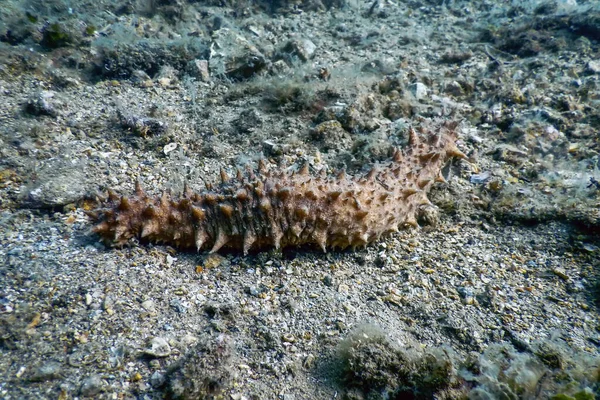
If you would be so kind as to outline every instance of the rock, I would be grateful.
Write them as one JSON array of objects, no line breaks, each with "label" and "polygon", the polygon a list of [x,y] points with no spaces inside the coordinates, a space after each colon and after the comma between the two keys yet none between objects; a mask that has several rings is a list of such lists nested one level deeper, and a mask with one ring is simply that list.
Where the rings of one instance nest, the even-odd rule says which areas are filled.
[{"label": "rock", "polygon": [[126,115],[121,112],[118,112],[118,117],[123,128],[124,129],[132,132],[142,137],[151,136],[158,136],[165,135],[168,131],[169,127],[167,123],[154,118],[140,117],[132,115]]},{"label": "rock", "polygon": [[490,180],[492,174],[488,171],[484,171],[484,172],[477,174],[472,174],[470,178],[470,182],[474,184],[483,184]]},{"label": "rock", "polygon": [[36,178],[25,191],[24,202],[29,206],[35,208],[50,208],[61,206],[79,201],[87,192],[86,178],[81,164],[76,160],[70,160],[59,158],[52,158],[39,168]]},{"label": "rock", "polygon": [[159,337],[154,337],[149,341],[148,348],[144,349],[144,354],[145,354],[151,357],[160,358],[168,357],[171,353],[171,349],[169,344],[165,338]]},{"label": "rock", "polygon": [[203,82],[209,82],[210,78],[209,65],[207,60],[196,59],[192,61],[188,64],[187,71],[191,76],[198,78]]},{"label": "rock", "polygon": [[284,152],[283,146],[280,145],[271,140],[264,140],[262,143],[263,147],[263,151],[267,154],[271,156],[279,156],[283,154]]},{"label": "rock", "polygon": [[155,303],[151,300],[147,300],[143,302],[142,301],[141,305],[143,309],[149,312],[156,312]]},{"label": "rock", "polygon": [[176,149],[178,145],[177,144],[176,142],[172,142],[164,146],[163,151],[164,154],[167,155]]},{"label": "rock", "polygon": [[166,381],[164,374],[158,371],[155,371],[150,378],[150,382],[149,380],[150,385],[154,388],[158,388],[164,385]]},{"label": "rock", "polygon": [[447,83],[445,87],[445,92],[454,96],[460,96],[464,94],[464,91],[461,85],[456,81],[452,81],[448,83]]},{"label": "rock", "polygon": [[85,379],[84,379],[80,388],[80,395],[87,397],[91,397],[96,395],[102,392],[104,386],[104,382],[99,375],[93,375]]},{"label": "rock", "polygon": [[210,254],[205,258],[204,263],[204,268],[208,270],[216,268],[223,265],[228,260],[224,257],[218,254]]},{"label": "rock", "polygon": [[245,110],[241,112],[239,116],[234,122],[235,126],[238,128],[241,133],[246,133],[251,132],[255,130],[263,125],[263,119],[260,113],[254,108],[250,108]]},{"label": "rock", "polygon": [[184,314],[187,310],[188,307],[182,303],[179,299],[172,299],[169,303],[170,307],[180,314]]},{"label": "rock", "polygon": [[56,107],[58,104],[56,100],[54,99],[55,93],[51,91],[41,91],[36,94],[28,99],[25,105],[25,111],[32,115],[38,116],[42,115],[54,117],[58,116],[58,111],[57,113]]},{"label": "rock", "polygon": [[417,100],[420,100],[425,99],[428,93],[428,90],[426,85],[420,82],[414,83],[416,84],[411,85],[410,89],[411,89],[413,94]]},{"label": "rock", "polygon": [[249,54],[248,57],[232,60],[235,64],[227,68],[226,76],[233,81],[243,81],[251,78],[264,69],[265,69],[268,64],[267,58],[259,54]]},{"label": "rock", "polygon": [[153,85],[152,79],[151,78],[145,71],[141,70],[134,70],[131,75],[131,82],[141,87],[149,87]]},{"label": "rock", "polygon": [[258,286],[252,285],[248,287],[247,286],[246,291],[247,293],[254,297],[259,297],[262,292],[261,288],[256,287]]},{"label": "rock", "polygon": [[592,60],[588,62],[587,66],[587,70],[592,73],[596,74],[600,74],[600,60]]},{"label": "rock", "polygon": [[499,144],[495,149],[496,159],[503,161],[512,162],[510,163],[516,164],[522,161],[524,158],[528,156],[528,153],[514,146],[507,144]]},{"label": "rock", "polygon": [[31,381],[36,382],[42,382],[59,378],[61,374],[61,364],[54,361],[50,361],[38,367],[34,372],[30,379]]},{"label": "rock", "polygon": [[296,57],[305,62],[311,59],[315,55],[316,45],[309,39],[300,39],[288,42],[284,47],[282,51],[288,54],[293,57]]}]

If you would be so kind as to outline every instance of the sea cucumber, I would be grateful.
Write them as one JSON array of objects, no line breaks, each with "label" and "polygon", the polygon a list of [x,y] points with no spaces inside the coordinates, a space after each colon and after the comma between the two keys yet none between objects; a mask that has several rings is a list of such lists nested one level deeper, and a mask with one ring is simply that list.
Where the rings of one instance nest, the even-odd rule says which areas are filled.
[{"label": "sea cucumber", "polygon": [[456,146],[456,123],[448,122],[438,127],[436,133],[426,129],[410,130],[408,146],[402,151],[396,150],[390,163],[373,167],[368,173],[351,177],[342,171],[335,176],[313,176],[306,165],[294,172],[276,171],[270,172],[263,161],[259,162],[258,171],[238,172],[236,178],[231,178],[221,169],[221,184],[194,194],[187,186],[178,198],[166,193],[159,197],[149,197],[138,182],[134,193],[131,197],[120,196],[110,189],[101,207],[88,214],[98,223],[93,229],[108,245],[124,245],[134,238],[150,242],[168,244],[180,249],[210,250],[211,254],[225,248],[240,250],[245,254],[252,250],[309,244],[316,245],[323,249],[363,246],[401,228],[418,225],[417,220],[426,207],[431,206],[426,194],[436,181],[444,181],[440,171],[451,157],[467,158]]}]

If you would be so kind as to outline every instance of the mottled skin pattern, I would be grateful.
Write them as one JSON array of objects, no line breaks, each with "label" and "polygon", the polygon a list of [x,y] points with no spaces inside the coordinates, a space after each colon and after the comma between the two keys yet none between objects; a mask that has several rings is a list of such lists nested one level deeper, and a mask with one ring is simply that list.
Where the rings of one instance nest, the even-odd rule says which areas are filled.
[{"label": "mottled skin pattern", "polygon": [[311,176],[306,165],[296,172],[269,172],[261,161],[257,173],[240,174],[231,179],[221,170],[222,183],[214,189],[193,194],[187,187],[178,199],[164,193],[160,198],[148,197],[138,182],[134,196],[122,197],[110,191],[103,207],[89,214],[98,222],[94,229],[108,245],[123,245],[135,237],[150,242],[169,244],[178,248],[217,251],[222,248],[240,249],[245,255],[252,249],[279,248],[313,243],[323,249],[363,246],[401,228],[417,225],[417,218],[430,203],[426,194],[436,181],[444,181],[439,172],[451,157],[466,157],[456,146],[455,124],[444,124],[437,133],[410,131],[409,146],[403,151],[396,151],[391,162],[374,168],[365,175],[351,177],[342,172],[335,177]]}]

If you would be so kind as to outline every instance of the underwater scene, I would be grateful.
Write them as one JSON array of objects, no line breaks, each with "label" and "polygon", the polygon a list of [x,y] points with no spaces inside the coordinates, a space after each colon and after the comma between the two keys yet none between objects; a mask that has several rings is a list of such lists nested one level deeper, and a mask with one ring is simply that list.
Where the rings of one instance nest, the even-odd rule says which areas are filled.
[{"label": "underwater scene", "polygon": [[500,400],[524,399],[591,400],[600,397],[600,2],[596,0],[0,0],[0,399],[187,399]]}]

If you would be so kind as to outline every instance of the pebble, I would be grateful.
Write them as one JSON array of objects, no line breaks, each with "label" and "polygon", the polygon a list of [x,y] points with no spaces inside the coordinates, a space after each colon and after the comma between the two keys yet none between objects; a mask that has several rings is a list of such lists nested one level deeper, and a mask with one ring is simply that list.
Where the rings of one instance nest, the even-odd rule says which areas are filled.
[{"label": "pebble", "polygon": [[287,333],[282,336],[283,343],[284,342],[289,343],[293,343],[297,340],[296,339],[293,334]]},{"label": "pebble", "polygon": [[189,63],[188,68],[188,72],[191,76],[198,77],[203,82],[209,82],[210,78],[209,65],[208,60],[196,59]]},{"label": "pebble", "polygon": [[302,364],[305,369],[311,369],[314,365],[316,358],[313,354],[308,354],[310,355],[307,355]]},{"label": "pebble", "polygon": [[53,100],[55,93],[51,91],[41,91],[29,98],[25,106],[25,109],[29,114],[37,116],[44,115],[54,117],[59,116],[56,107],[55,100]]},{"label": "pebble", "polygon": [[565,281],[568,281],[570,277],[566,273],[564,269],[560,268],[556,268],[552,270],[553,273],[560,278]]},{"label": "pebble", "polygon": [[60,157],[56,157],[43,163],[42,166],[35,172],[37,177],[25,192],[25,202],[30,206],[36,208],[50,208],[60,206],[79,201],[88,191],[86,178],[81,167],[77,162],[73,162]]},{"label": "pebble", "polygon": [[583,250],[584,250],[589,253],[592,253],[599,249],[598,248],[598,247],[592,244],[586,243],[585,242],[582,246]]},{"label": "pebble", "polygon": [[596,74],[600,74],[600,60],[590,60],[587,65],[587,67],[588,71],[589,71]]},{"label": "pebble", "polygon": [[85,379],[84,379],[80,388],[80,395],[88,397],[94,396],[98,394],[103,390],[104,382],[99,375],[93,375]]},{"label": "pebble", "polygon": [[141,380],[142,379],[142,375],[138,372],[136,372],[131,376],[130,381],[133,382],[137,382]]},{"label": "pebble", "polygon": [[417,100],[421,100],[425,98],[427,96],[428,90],[426,85],[420,82],[414,83],[416,84],[411,85],[411,89],[414,95]]},{"label": "pebble", "polygon": [[487,182],[490,178],[492,174],[488,171],[486,171],[479,174],[475,174],[470,176],[470,182],[474,184],[483,184]]},{"label": "pebble", "polygon": [[226,261],[226,258],[218,254],[210,254],[204,261],[204,266],[206,269],[210,269],[215,268],[219,266]]},{"label": "pebble", "polygon": [[41,382],[56,379],[60,377],[61,371],[61,364],[57,362],[51,361],[41,366],[34,372],[32,378],[31,376],[31,381],[37,382]]},{"label": "pebble", "polygon": [[247,288],[247,292],[251,295],[255,297],[257,297],[260,295],[261,291],[260,289],[253,285]]},{"label": "pebble", "polygon": [[177,313],[183,314],[187,311],[187,307],[178,299],[172,299],[169,304]]},{"label": "pebble", "polygon": [[174,142],[173,142],[164,146],[163,152],[166,156],[167,155],[176,149],[178,145]]},{"label": "pebble", "polygon": [[143,309],[149,312],[154,312],[156,311],[154,302],[151,300],[147,300],[143,302],[142,301],[141,305]]},{"label": "pebble", "polygon": [[171,349],[169,344],[165,338],[159,337],[155,337],[150,340],[148,347],[144,350],[144,354],[152,357],[161,358],[168,357],[171,353]]},{"label": "pebble", "polygon": [[149,381],[150,385],[154,388],[158,388],[162,386],[165,382],[166,380],[165,376],[162,372],[158,371],[155,371],[151,376]]},{"label": "pebble", "polygon": [[316,50],[316,45],[309,39],[301,39],[299,40],[295,40],[288,43],[283,50],[291,55],[299,58],[305,62],[312,58]]},{"label": "pebble", "polygon": [[167,266],[168,267],[170,268],[177,259],[177,258],[170,256],[172,255],[167,254],[166,256],[166,260]]}]

